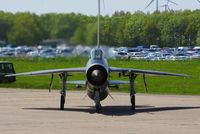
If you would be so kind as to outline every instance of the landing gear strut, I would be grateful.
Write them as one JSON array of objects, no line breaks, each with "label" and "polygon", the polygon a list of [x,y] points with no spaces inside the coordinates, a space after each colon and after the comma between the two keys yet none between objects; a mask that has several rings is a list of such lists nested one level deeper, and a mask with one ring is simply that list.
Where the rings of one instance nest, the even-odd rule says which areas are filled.
[{"label": "landing gear strut", "polygon": [[99,96],[100,92],[101,91],[97,90],[96,89],[94,98],[96,111],[98,113],[102,112],[101,111],[101,107],[102,109],[100,102],[100,97]]},{"label": "landing gear strut", "polygon": [[130,78],[130,97],[131,103],[132,107],[131,105],[132,110],[135,110],[135,97],[134,84],[135,78],[138,76],[133,73],[130,73],[129,80]]},{"label": "landing gear strut", "polygon": [[131,98],[131,105],[132,103],[131,109],[134,110],[135,110],[135,95],[130,96]]},{"label": "landing gear strut", "polygon": [[60,110],[64,110],[65,99],[66,95],[66,81],[67,77],[65,73],[61,74],[60,76],[62,80],[62,84],[61,95],[60,107]]},{"label": "landing gear strut", "polygon": [[65,98],[65,96],[61,95],[60,106],[60,110],[64,110]]}]

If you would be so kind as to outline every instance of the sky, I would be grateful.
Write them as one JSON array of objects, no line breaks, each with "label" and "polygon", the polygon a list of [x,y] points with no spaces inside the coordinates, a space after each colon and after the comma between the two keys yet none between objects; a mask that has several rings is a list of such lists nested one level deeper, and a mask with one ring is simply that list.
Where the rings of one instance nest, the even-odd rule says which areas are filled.
[{"label": "sky", "polygon": [[[12,13],[29,11],[29,12],[38,14],[51,13],[71,13],[71,12],[84,14],[87,15],[96,15],[97,13],[97,0],[0,0],[0,10],[7,12],[12,12]],[[102,15],[111,15],[116,11],[121,11],[119,10],[128,11],[132,13],[139,10],[145,12],[145,13],[149,11],[151,14],[156,8],[156,1],[145,10],[145,7],[149,4],[151,0],[104,0],[105,6],[104,8],[103,4],[103,0],[100,5],[102,6],[101,11]],[[171,9],[178,10],[183,10],[188,9],[193,10],[200,9],[200,3],[196,0],[171,0],[174,2],[178,3],[178,5],[170,4],[169,5]],[[167,0],[159,0],[159,6],[166,4]],[[164,11],[164,7],[159,7],[159,10]]]}]

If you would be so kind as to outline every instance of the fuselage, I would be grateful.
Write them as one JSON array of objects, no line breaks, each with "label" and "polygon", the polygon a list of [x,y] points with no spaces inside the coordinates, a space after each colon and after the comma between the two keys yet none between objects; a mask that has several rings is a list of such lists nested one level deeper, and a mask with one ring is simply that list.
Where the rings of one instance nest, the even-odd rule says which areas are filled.
[{"label": "fuselage", "polygon": [[108,89],[109,81],[109,68],[107,60],[104,58],[104,54],[101,48],[96,48],[91,51],[91,56],[87,64],[86,75],[86,85],[87,93],[90,98],[94,100],[95,93],[98,89],[99,93],[100,100],[103,100],[108,96],[109,92],[109,87]]}]

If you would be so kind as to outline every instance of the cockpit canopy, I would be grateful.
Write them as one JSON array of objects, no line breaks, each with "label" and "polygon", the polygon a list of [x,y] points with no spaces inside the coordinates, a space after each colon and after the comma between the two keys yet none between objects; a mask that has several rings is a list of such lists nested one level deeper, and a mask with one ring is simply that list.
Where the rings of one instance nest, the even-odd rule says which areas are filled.
[{"label": "cockpit canopy", "polygon": [[97,48],[96,48],[92,50],[91,53],[91,59],[99,60],[104,58],[104,54],[102,50],[103,49]]}]

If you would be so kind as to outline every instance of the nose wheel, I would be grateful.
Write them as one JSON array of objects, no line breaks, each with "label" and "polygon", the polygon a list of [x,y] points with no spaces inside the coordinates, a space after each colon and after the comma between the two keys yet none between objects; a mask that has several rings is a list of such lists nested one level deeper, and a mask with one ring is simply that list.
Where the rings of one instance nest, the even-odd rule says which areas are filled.
[{"label": "nose wheel", "polygon": [[94,98],[96,111],[97,113],[101,113],[102,105],[101,107],[100,101],[100,97],[99,96],[100,92],[101,91],[97,90],[96,89]]},{"label": "nose wheel", "polygon": [[102,109],[100,102],[99,104],[97,103],[95,107],[96,107],[96,111],[97,113],[101,113],[101,109]]}]

